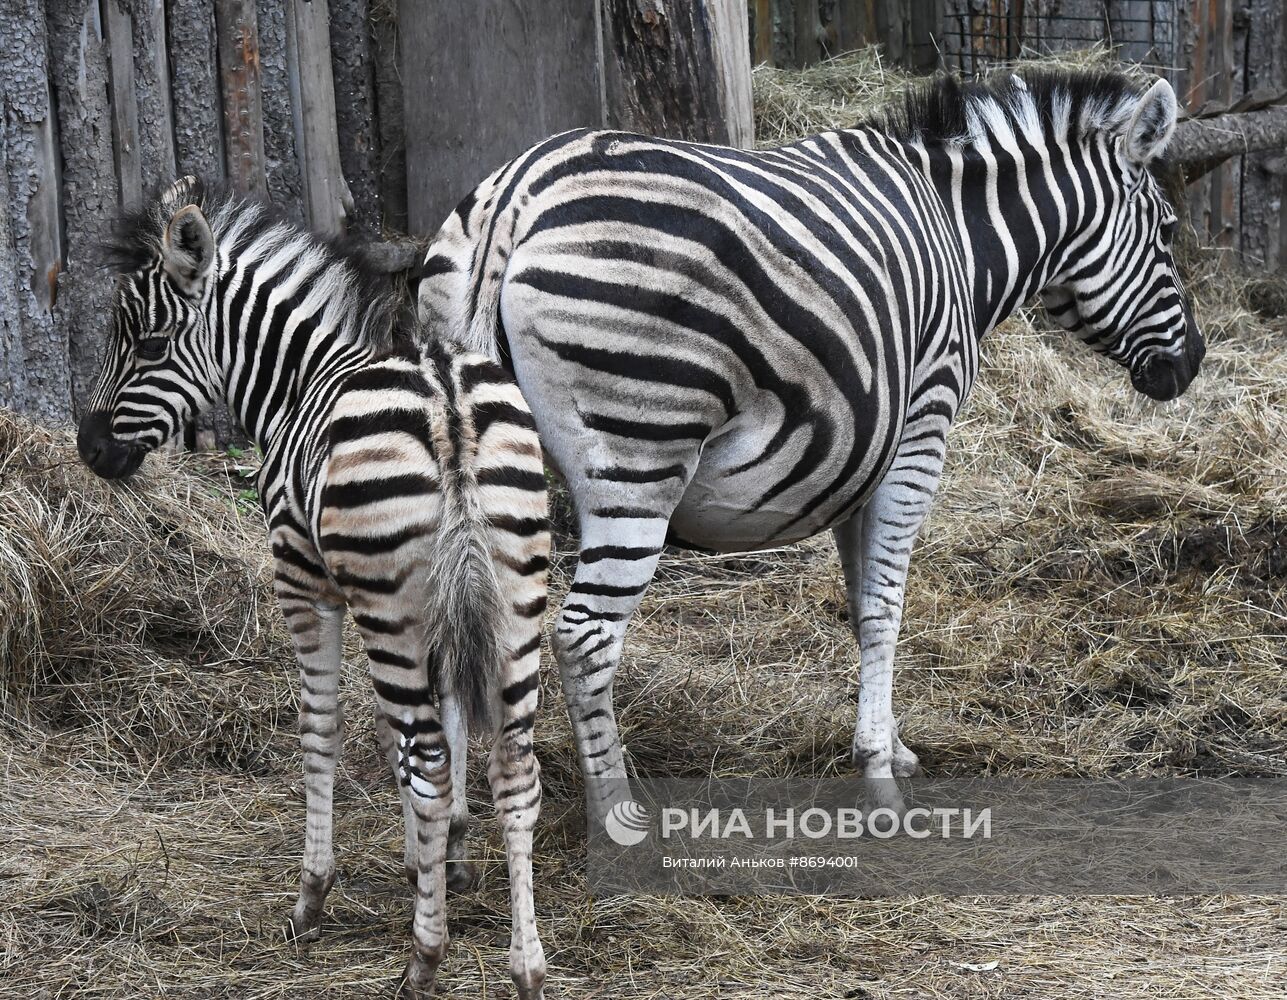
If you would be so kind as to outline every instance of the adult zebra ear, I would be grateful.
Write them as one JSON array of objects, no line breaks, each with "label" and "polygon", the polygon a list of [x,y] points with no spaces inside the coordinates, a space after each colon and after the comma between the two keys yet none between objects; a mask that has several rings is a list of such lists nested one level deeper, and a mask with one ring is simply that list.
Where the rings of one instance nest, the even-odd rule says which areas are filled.
[{"label": "adult zebra ear", "polygon": [[1128,158],[1136,163],[1145,164],[1161,155],[1169,142],[1177,120],[1178,106],[1176,96],[1170,84],[1165,80],[1159,79],[1141,97],[1124,133],[1124,150]]},{"label": "adult zebra ear", "polygon": [[215,241],[208,222],[196,204],[187,204],[175,211],[165,228],[162,240],[162,256],[164,268],[181,292],[192,298],[199,297],[212,270],[215,256]]}]

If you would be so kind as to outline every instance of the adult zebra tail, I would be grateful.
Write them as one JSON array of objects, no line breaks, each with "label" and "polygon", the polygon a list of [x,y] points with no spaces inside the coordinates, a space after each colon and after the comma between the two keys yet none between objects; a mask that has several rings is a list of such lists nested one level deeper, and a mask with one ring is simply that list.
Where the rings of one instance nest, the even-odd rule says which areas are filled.
[{"label": "adult zebra tail", "polygon": [[512,192],[505,198],[501,194],[517,164],[508,164],[482,182],[447,218],[427,251],[417,296],[419,318],[434,335],[443,337],[474,353],[499,361],[503,350],[500,315],[501,298],[509,258],[513,251],[519,209]]},{"label": "adult zebra tail", "polygon": [[472,732],[487,733],[495,726],[499,685],[507,653],[502,636],[506,618],[490,544],[491,525],[481,503],[477,480],[469,462],[456,459],[442,471],[440,527],[432,534],[428,617],[430,649],[438,651],[440,687],[456,694]]}]

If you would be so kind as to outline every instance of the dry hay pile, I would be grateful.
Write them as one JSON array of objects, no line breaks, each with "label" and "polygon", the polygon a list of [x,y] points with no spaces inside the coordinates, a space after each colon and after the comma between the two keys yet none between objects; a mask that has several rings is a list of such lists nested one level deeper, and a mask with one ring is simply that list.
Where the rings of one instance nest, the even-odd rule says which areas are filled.
[{"label": "dry hay pile", "polygon": [[[387,997],[403,959],[411,904],[401,876],[399,810],[374,744],[361,659],[351,647],[346,666],[347,749],[336,792],[339,878],[321,941],[297,950],[279,937],[298,874],[304,812],[294,731],[293,662],[266,584],[261,518],[231,501],[227,482],[192,460],[151,459],[134,485],[103,485],[76,464],[71,441],[4,417],[0,430],[0,997]],[[1134,395],[1124,375],[1022,313],[987,340],[981,380],[955,431],[944,488],[913,565],[895,695],[905,737],[932,774],[1287,774],[1283,674],[1287,560],[1287,322],[1249,311],[1246,285],[1213,253],[1199,253],[1191,282],[1210,349],[1201,378],[1180,402],[1157,406]],[[1255,897],[910,899],[588,899],[584,885],[579,777],[551,664],[539,737],[548,795],[537,855],[538,914],[551,965],[551,997],[1281,997],[1287,918],[1281,901]],[[631,764],[639,773],[810,775],[844,770],[853,722],[856,671],[837,559],[825,537],[795,547],[734,557],[671,554],[631,634],[617,692]],[[472,781],[485,886],[451,902],[454,945],[440,984],[451,997],[507,995],[508,906],[503,864],[477,759]],[[904,82],[863,54],[800,74],[756,71],[759,128],[769,139],[850,120]],[[1261,282],[1253,301],[1270,313],[1282,293]],[[554,587],[567,585],[566,551]]]}]

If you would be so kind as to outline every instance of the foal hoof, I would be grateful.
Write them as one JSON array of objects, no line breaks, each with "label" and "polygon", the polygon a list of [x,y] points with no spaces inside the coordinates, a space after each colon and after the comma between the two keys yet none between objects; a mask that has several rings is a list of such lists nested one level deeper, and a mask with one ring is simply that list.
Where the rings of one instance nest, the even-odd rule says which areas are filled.
[{"label": "foal hoof", "polygon": [[456,893],[465,893],[473,891],[478,885],[480,881],[480,874],[476,865],[469,861],[461,860],[459,861],[448,861],[447,866],[446,884],[449,890]]},{"label": "foal hoof", "polygon": [[518,1000],[544,1000],[544,994],[543,990],[545,979],[545,973],[543,969],[537,974],[526,976],[515,976],[514,981]]},{"label": "foal hoof", "polygon": [[400,981],[397,1000],[429,1000],[433,991],[438,963],[428,961],[413,954],[408,962]]},{"label": "foal hoof", "polygon": [[294,915],[288,917],[283,928],[285,938],[288,943],[304,943],[319,940],[321,923],[320,914],[310,921],[307,917],[301,918]]}]

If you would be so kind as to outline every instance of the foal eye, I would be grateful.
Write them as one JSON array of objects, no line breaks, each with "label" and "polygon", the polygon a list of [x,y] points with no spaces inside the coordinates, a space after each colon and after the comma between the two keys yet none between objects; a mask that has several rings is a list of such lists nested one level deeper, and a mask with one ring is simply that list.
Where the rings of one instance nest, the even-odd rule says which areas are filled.
[{"label": "foal eye", "polygon": [[152,361],[158,360],[164,356],[168,345],[168,337],[148,337],[139,341],[136,348],[138,356],[145,360]]}]

